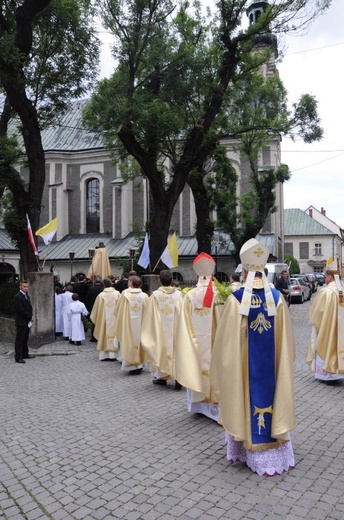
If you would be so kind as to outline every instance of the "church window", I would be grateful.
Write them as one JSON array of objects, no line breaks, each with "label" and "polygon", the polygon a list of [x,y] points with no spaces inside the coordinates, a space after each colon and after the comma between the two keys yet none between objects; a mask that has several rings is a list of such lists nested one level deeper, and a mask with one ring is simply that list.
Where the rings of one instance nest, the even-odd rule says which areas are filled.
[{"label": "church window", "polygon": [[100,183],[98,179],[93,178],[88,180],[86,184],[86,233],[99,233],[100,229]]}]

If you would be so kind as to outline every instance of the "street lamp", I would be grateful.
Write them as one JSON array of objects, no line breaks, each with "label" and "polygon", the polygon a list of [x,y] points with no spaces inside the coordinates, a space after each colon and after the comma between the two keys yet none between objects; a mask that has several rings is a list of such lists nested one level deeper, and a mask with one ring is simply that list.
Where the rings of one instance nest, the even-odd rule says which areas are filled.
[{"label": "street lamp", "polygon": [[73,261],[75,257],[75,253],[76,252],[72,251],[70,253],[69,251],[70,266],[71,264],[70,270],[71,268],[71,278],[72,280],[73,272]]},{"label": "street lamp", "polygon": [[136,250],[132,248],[130,248],[129,253],[131,261],[131,271],[133,271],[133,264],[135,256]]}]

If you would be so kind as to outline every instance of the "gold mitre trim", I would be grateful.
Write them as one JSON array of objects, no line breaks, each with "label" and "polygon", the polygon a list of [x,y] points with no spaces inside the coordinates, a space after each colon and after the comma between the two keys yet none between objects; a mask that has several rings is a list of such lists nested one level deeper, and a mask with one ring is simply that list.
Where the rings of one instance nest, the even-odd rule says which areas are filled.
[{"label": "gold mitre trim", "polygon": [[260,278],[255,278],[253,284],[253,288],[256,289],[260,289],[264,288],[264,284],[262,279]]},{"label": "gold mitre trim", "polygon": [[263,272],[268,256],[268,250],[261,244],[255,239],[250,239],[243,245],[240,251],[240,256],[243,268],[248,271],[258,271]]}]

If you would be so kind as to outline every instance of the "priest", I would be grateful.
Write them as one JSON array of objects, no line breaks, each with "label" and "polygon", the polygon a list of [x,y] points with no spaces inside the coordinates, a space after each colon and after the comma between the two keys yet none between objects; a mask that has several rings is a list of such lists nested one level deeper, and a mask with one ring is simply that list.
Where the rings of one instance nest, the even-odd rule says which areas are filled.
[{"label": "priest", "polygon": [[241,462],[260,475],[272,475],[284,473],[295,465],[294,455],[289,432],[295,428],[293,370],[295,355],[294,336],[288,307],[280,292],[270,286],[263,270],[268,256],[267,249],[255,239],[251,239],[242,246],[240,253],[243,270],[244,287],[232,293],[226,301],[217,331],[211,360],[210,378],[215,394],[220,404],[220,413],[219,422],[224,426],[227,449],[227,459],[232,463]]}]

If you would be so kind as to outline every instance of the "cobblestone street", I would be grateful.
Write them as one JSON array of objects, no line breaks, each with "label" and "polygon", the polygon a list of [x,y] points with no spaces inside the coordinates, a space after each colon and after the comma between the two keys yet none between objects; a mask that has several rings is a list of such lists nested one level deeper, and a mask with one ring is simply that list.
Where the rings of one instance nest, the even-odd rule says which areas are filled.
[{"label": "cobblestone street", "polygon": [[152,385],[149,372],[145,370],[141,375],[131,376],[121,371],[119,363],[99,362],[95,344],[88,341],[80,347],[61,341],[39,348],[36,358],[23,365],[15,364],[13,356],[13,345],[0,344],[0,517],[9,520],[39,520],[124,519],[128,520],[213,519],[317,519],[344,520],[344,445],[343,422],[344,382],[334,387],[315,381],[305,363],[310,330],[307,318],[310,302],[301,305],[291,305],[297,348],[297,360],[295,366],[296,409],[298,425],[292,436],[297,467],[285,475],[272,477],[259,477],[241,464],[231,466],[227,463],[223,429],[206,417],[187,413],[185,390],[177,392],[171,382],[167,387]]}]

